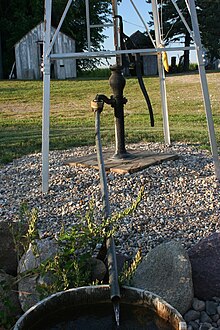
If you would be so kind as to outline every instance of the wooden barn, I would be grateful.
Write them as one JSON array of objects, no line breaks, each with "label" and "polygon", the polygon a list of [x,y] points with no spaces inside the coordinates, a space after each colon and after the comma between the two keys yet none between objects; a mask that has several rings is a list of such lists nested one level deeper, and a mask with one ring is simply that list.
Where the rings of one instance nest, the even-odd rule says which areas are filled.
[{"label": "wooden barn", "polygon": [[[142,56],[142,72],[144,76],[157,75],[158,71],[157,60],[157,55],[145,55],[147,56]],[[143,33],[138,30],[130,36],[131,41],[132,41],[136,48],[141,49],[147,49],[154,48],[154,47],[149,37],[150,36],[147,36]]]},{"label": "wooden barn", "polygon": [[[21,40],[16,43],[15,48],[15,55],[16,71],[17,79],[29,79],[36,80],[42,78],[42,70],[41,70],[43,58],[43,39],[44,23],[42,22],[39,24],[25,35]],[[76,59],[59,59],[61,60],[51,61],[51,78],[60,79],[76,78]],[[75,40],[60,32],[59,33],[52,50],[52,53],[64,53],[75,52]],[[56,28],[51,27],[51,40]]]}]

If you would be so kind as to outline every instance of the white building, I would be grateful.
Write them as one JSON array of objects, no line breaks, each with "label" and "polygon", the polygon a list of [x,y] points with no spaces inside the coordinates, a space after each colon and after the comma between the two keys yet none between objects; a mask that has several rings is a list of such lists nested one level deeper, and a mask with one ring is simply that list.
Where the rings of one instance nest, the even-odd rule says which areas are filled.
[{"label": "white building", "polygon": [[[44,23],[42,22],[39,24],[25,35],[21,40],[16,43],[15,48],[15,53],[16,71],[17,79],[31,79],[35,80],[42,78],[42,72],[41,68],[42,64],[44,27]],[[51,61],[51,78],[60,79],[76,78],[76,59],[59,59],[61,60]],[[59,33],[52,50],[52,54],[59,53],[66,53],[75,52],[75,41],[60,31]],[[51,27],[51,40],[55,30],[53,27]]]}]

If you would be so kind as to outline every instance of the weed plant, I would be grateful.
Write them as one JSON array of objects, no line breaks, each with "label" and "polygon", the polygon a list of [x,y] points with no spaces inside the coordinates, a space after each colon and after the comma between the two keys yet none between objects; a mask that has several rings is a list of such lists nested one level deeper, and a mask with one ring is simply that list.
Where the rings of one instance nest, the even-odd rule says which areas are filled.
[{"label": "weed plant", "polygon": [[[143,188],[142,188],[135,202],[128,208],[118,213],[112,214],[112,216],[106,219],[103,218],[101,222],[94,218],[94,204],[90,203],[89,209],[85,216],[85,220],[75,225],[69,230],[62,230],[59,237],[59,252],[52,260],[48,260],[40,266],[41,277],[50,272],[54,282],[50,285],[42,285],[39,289],[43,297],[53,293],[75,287],[85,286],[95,284],[101,284],[97,281],[93,282],[92,277],[92,257],[94,256],[94,252],[98,243],[103,242],[109,237],[114,235],[115,232],[119,230],[121,220],[125,217],[133,213],[137,208],[141,200],[143,193]],[[136,267],[141,260],[140,251],[131,264],[126,264],[120,277],[121,284],[128,284]]]},{"label": "weed plant", "polygon": [[[41,263],[39,267],[28,271],[18,275],[14,283],[9,285],[6,281],[0,283],[4,294],[1,296],[1,302],[4,306],[4,311],[0,311],[0,324],[7,329],[11,329],[12,325],[16,322],[15,318],[11,316],[14,307],[9,297],[8,292],[13,288],[11,287],[24,277],[35,275],[42,279],[37,285],[37,289],[42,299],[54,293],[76,287],[101,284],[100,281],[92,279],[92,274],[93,264],[92,259],[98,243],[104,243],[106,239],[118,231],[122,219],[135,211],[140,203],[145,189],[142,187],[137,198],[130,207],[118,213],[113,213],[108,219],[97,220],[94,216],[94,204],[92,201],[90,204],[84,220],[82,219],[70,229],[65,230],[64,226],[59,235],[58,240],[59,249],[55,256]],[[25,250],[26,252],[31,243],[35,257],[39,258],[39,253],[36,242],[39,238],[37,226],[37,209],[28,210],[27,204],[23,203],[20,208],[20,211],[17,220],[19,224],[17,231],[11,228],[14,239],[14,243],[18,256],[18,262]],[[139,250],[132,262],[125,265],[120,275],[119,280],[120,284],[128,284],[141,259],[141,253]],[[45,276],[51,279],[48,281],[44,281]],[[26,230],[24,234],[24,227]]]}]

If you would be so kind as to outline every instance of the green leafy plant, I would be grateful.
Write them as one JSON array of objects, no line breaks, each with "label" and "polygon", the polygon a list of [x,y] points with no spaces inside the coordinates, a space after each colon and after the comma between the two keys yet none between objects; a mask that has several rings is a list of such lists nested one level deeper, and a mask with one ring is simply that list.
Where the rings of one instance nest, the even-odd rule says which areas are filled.
[{"label": "green leafy plant", "polygon": [[135,271],[140,263],[142,259],[141,250],[139,249],[134,258],[132,262],[130,263],[126,262],[121,273],[119,277],[119,281],[120,283],[126,285],[124,284],[129,285],[133,276]]},{"label": "green leafy plant", "polygon": [[[51,283],[45,285],[45,283],[39,285],[38,289],[42,296],[47,296],[52,293],[74,287],[94,284],[92,278],[92,265],[91,260],[93,256],[96,245],[115,233],[120,228],[120,220],[134,212],[137,208],[141,200],[145,188],[142,187],[135,202],[130,207],[119,213],[112,214],[112,216],[106,219],[102,219],[101,223],[97,223],[96,219],[94,219],[94,205],[92,201],[90,204],[89,209],[85,217],[86,221],[73,226],[70,230],[66,231],[63,228],[59,238],[59,251],[55,257],[55,258],[47,260],[46,262],[41,264],[39,271],[42,277],[49,273],[52,279]],[[121,277],[121,281],[130,279],[135,269],[135,265],[140,261],[140,254],[138,254],[131,265],[124,269],[124,273]]]},{"label": "green leafy plant", "polygon": [[15,222],[11,223],[10,228],[17,256],[18,262],[24,252],[28,247],[31,242],[34,242],[35,239],[39,238],[38,234],[37,227],[38,212],[36,208],[34,208],[30,210],[26,202],[23,202],[20,207],[18,216],[16,217]]},{"label": "green leafy plant", "polygon": [[[54,257],[42,262],[38,268],[22,273],[24,277],[37,274],[40,279],[37,288],[41,298],[48,296],[53,293],[74,287],[87,286],[101,283],[97,280],[93,280],[91,275],[93,266],[92,260],[97,244],[102,243],[119,229],[122,219],[135,211],[140,203],[145,189],[142,187],[137,198],[130,207],[120,212],[113,213],[108,219],[97,219],[94,214],[94,201],[90,202],[89,209],[85,215],[85,219],[74,225],[68,230],[62,229],[58,239],[59,248],[57,253]],[[18,255],[18,260],[31,243],[34,248],[34,253],[37,258],[39,255],[36,242],[39,238],[37,230],[37,225],[38,213],[36,209],[29,210],[26,203],[22,203],[19,213],[18,220],[19,225],[16,231],[12,230],[15,245]],[[10,289],[5,283],[0,283],[3,288],[4,285],[4,296],[1,300],[5,307],[0,313],[0,324],[9,330],[15,322],[14,316],[12,318],[13,304],[8,298],[8,293]],[[138,252],[131,264],[126,264],[120,276],[119,281],[122,284],[128,284],[138,263],[141,261],[141,254]],[[21,279],[19,274],[15,281],[16,282]]]}]

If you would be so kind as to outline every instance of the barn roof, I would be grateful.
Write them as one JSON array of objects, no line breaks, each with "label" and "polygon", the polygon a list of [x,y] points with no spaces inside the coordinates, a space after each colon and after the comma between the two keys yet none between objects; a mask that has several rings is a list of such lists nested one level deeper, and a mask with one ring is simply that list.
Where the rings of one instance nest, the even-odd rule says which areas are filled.
[{"label": "barn roof", "polygon": [[[25,34],[20,40],[15,43],[15,46],[21,42],[22,42],[22,40],[26,38],[29,34],[33,33],[35,29],[36,29],[42,25],[44,25],[44,22],[42,21],[34,27]],[[66,34],[60,31],[59,33],[64,35],[68,38],[74,41],[75,41],[74,39],[70,37]],[[55,32],[56,28],[52,26],[51,27],[52,32],[54,30]]]},{"label": "barn roof", "polygon": [[147,35],[143,33],[138,30],[137,31],[133,33],[130,37],[130,38],[137,48],[141,49],[150,48],[154,48],[154,47],[150,39]]}]

